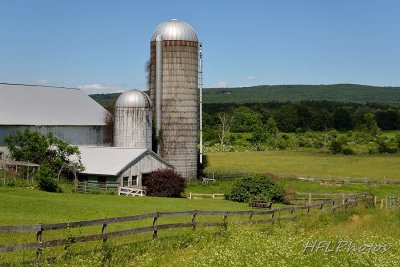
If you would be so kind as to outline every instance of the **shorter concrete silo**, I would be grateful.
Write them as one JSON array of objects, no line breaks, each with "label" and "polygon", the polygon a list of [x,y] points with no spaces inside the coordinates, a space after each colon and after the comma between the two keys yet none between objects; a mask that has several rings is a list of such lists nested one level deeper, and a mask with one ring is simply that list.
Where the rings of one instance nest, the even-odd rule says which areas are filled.
[{"label": "shorter concrete silo", "polygon": [[114,147],[145,148],[152,149],[152,118],[150,98],[143,92],[138,90],[131,90],[120,95],[115,104],[114,127]]}]

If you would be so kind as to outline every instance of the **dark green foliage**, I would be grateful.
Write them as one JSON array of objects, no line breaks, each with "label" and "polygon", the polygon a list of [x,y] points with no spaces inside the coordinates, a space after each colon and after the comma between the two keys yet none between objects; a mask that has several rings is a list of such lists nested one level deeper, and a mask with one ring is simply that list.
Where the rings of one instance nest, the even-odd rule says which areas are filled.
[{"label": "dark green foliage", "polygon": [[377,123],[379,127],[380,128],[384,130],[392,130],[399,129],[400,127],[400,112],[398,111],[391,110],[388,110],[384,111],[379,111],[376,113],[376,117]]},{"label": "dark green foliage", "polygon": [[[80,153],[78,147],[71,145],[65,141],[57,138],[51,133],[44,135],[38,132],[26,129],[23,131],[19,131],[5,138],[5,142],[14,160],[23,161],[39,164],[46,164],[52,169],[53,173],[57,173],[64,164],[69,163],[69,156],[75,154],[79,155]],[[83,166],[77,166],[77,169],[83,169]]]},{"label": "dark green foliage", "polygon": [[50,144],[47,137],[38,132],[32,132],[27,129],[26,130],[17,132],[13,135],[9,136],[4,139],[5,143],[7,146],[14,159],[20,161],[24,161],[39,164],[44,161],[47,157]]},{"label": "dark green foliage", "polygon": [[208,165],[208,159],[207,155],[203,153],[202,163],[200,163],[200,156],[199,154],[198,159],[197,172],[198,172],[197,176],[198,178],[205,177],[205,169]]},{"label": "dark green foliage", "polygon": [[385,154],[390,154],[397,153],[398,151],[397,147],[391,147],[388,143],[388,142],[381,138],[378,138],[376,142],[378,145],[378,153]]},{"label": "dark green foliage", "polygon": [[47,165],[41,165],[40,169],[35,173],[35,178],[38,184],[39,189],[49,192],[63,192],[54,178],[55,175],[51,167]]},{"label": "dark green foliage", "polygon": [[353,122],[349,111],[345,109],[341,108],[342,109],[339,109],[333,113],[333,127],[338,130],[343,131],[347,131],[353,129]]},{"label": "dark green foliage", "polygon": [[257,198],[268,199],[275,202],[282,202],[284,198],[284,187],[281,185],[275,183],[270,179],[264,176],[251,176],[253,177],[248,177],[237,180],[229,192],[225,196],[226,199],[238,202],[248,202],[249,200]]},{"label": "dark green foliage", "polygon": [[186,181],[184,177],[179,173],[172,169],[160,169],[153,172],[148,176],[144,185],[147,187],[146,191],[146,195],[150,196],[169,197],[182,197],[186,185]]},{"label": "dark green foliage", "polygon": [[400,134],[397,134],[395,138],[396,144],[399,151],[400,151]]},{"label": "dark green foliage", "polygon": [[348,102],[355,102],[364,103],[369,102],[392,103],[400,102],[400,87],[381,87],[352,84],[336,84],[334,85],[275,85],[271,86],[265,85],[251,87],[235,88],[215,88],[205,89],[203,95],[204,103],[262,103],[270,101],[276,101],[283,102],[290,101],[294,102],[306,100],[322,100]]},{"label": "dark green foliage", "polygon": [[355,153],[353,149],[349,148],[343,148],[342,151],[343,154],[346,155],[354,155]]},{"label": "dark green foliage", "polygon": [[343,145],[342,142],[336,139],[333,139],[331,142],[331,143],[329,148],[332,154],[340,154],[342,151],[343,150],[342,145]]},{"label": "dark green foliage", "polygon": [[260,124],[262,121],[262,117],[259,113],[248,107],[242,106],[239,107],[235,109],[234,108],[232,115],[234,119],[232,125],[231,130],[235,132],[251,132],[254,126],[255,125]]}]

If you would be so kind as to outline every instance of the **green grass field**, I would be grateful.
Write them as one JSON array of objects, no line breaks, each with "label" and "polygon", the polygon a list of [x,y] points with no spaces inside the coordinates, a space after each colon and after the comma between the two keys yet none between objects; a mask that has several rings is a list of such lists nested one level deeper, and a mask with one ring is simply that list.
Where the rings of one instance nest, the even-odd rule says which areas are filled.
[{"label": "green grass field", "polygon": [[400,155],[364,155],[360,156],[352,155],[333,155],[315,152],[279,151],[268,151],[256,152],[250,151],[248,152],[235,152],[207,153],[210,164],[207,169],[209,173],[222,171],[223,172],[233,172],[272,173],[288,175],[305,176],[330,177],[379,178],[396,179],[400,179]]},{"label": "green grass field", "polygon": [[[313,218],[303,219],[293,222],[284,222],[273,225],[239,226],[230,224],[228,229],[219,228],[179,229],[160,231],[158,240],[152,242],[151,233],[147,233],[113,239],[104,244],[99,241],[72,245],[66,249],[59,247],[44,250],[43,258],[49,260],[49,266],[241,266],[395,266],[400,260],[400,245],[395,237],[400,236],[399,228],[400,218],[399,211],[386,212],[379,209],[358,209],[349,213],[333,215],[329,214]],[[110,195],[71,194],[71,185],[62,187],[66,193],[48,193],[33,189],[0,187],[0,225],[21,225],[41,223],[53,223],[115,217],[160,211],[213,210],[249,210],[248,203],[237,203],[221,199],[179,199],[148,197],[126,197]],[[389,178],[400,178],[399,167],[400,159],[399,155],[335,156],[314,152],[268,151],[261,152],[208,153],[210,164],[209,170],[266,173],[279,173],[316,176],[356,177]],[[370,185],[366,184],[327,186],[322,184],[291,179],[279,180],[293,191],[312,192],[370,192],[382,197],[388,194],[398,194],[399,185]],[[323,252],[313,253],[303,253],[304,246],[308,240],[347,240],[352,241],[359,246],[372,243],[388,244],[391,249],[385,253],[347,252],[343,251],[329,254]],[[235,181],[234,179],[218,180],[205,185],[198,181],[189,182],[185,192],[206,193],[226,193]],[[35,251],[0,253],[0,263],[8,263],[12,265],[34,265]],[[70,235],[82,235],[99,233],[99,226],[55,231],[45,231],[44,240],[66,238]],[[35,233],[24,234],[0,234],[0,245],[35,241]],[[112,231],[152,225],[151,218],[142,221],[108,225],[108,231]],[[162,218],[159,223],[188,222],[190,218]],[[199,221],[221,221],[222,218],[203,217]]]},{"label": "green grass field", "polygon": [[[43,250],[43,258],[49,260],[49,266],[163,266],[291,266],[292,260],[310,266],[320,266],[320,256],[324,257],[322,263],[332,266],[338,266],[345,261],[352,266],[362,266],[368,263],[387,264],[398,260],[399,244],[394,237],[399,235],[400,214],[370,209],[360,209],[356,214],[330,215],[293,222],[284,222],[273,225],[265,224],[254,226],[237,226],[230,224],[227,230],[219,227],[207,228],[200,228],[195,231],[184,229],[161,231],[159,240],[151,241],[151,232],[109,240],[105,245],[98,241],[71,245],[67,249],[60,247]],[[49,193],[32,189],[0,187],[0,225],[19,225],[41,223],[52,223],[121,216],[145,213],[156,211],[213,210],[249,210],[248,205],[219,199],[178,199],[147,197],[125,197],[113,195],[92,195],[65,193]],[[321,253],[303,254],[303,247],[308,239],[349,240],[353,240],[360,245],[366,242],[388,243],[392,250],[384,255],[339,253],[334,257]],[[35,251],[0,253],[0,263],[7,263],[19,265],[34,265]],[[44,240],[66,238],[70,235],[81,235],[98,233],[101,229],[98,226],[57,231],[45,231]],[[0,244],[11,244],[35,241],[35,233],[25,234],[0,234]],[[221,190],[232,185],[232,181],[218,181],[214,184],[204,185],[198,182],[190,184],[188,189]],[[151,218],[142,222],[113,224],[108,226],[108,231],[112,231],[151,225]],[[288,180],[293,186],[304,189],[305,184],[314,185],[319,184]],[[160,223],[178,222],[171,218],[163,218]],[[188,221],[190,217],[178,219],[179,222]],[[197,219],[209,221],[211,217]],[[318,190],[316,185],[309,191]],[[216,221],[223,220],[218,217]]]},{"label": "green grass field", "polygon": [[77,194],[67,193],[49,193],[33,189],[13,188],[0,187],[0,225],[16,225],[27,224],[64,222],[89,219],[93,219],[122,216],[147,213],[157,211],[161,212],[195,210],[241,210],[249,208],[247,204],[239,203],[217,199],[195,199],[191,200],[183,198],[136,197],[127,197],[112,195]]},{"label": "green grass field", "polygon": [[[383,212],[374,212],[368,210],[334,216],[326,215],[317,218],[305,219],[293,222],[284,222],[273,225],[228,227],[227,231],[212,229],[203,230],[196,233],[190,233],[172,240],[162,241],[144,245],[146,253],[140,256],[140,248],[134,248],[133,254],[128,245],[116,251],[115,258],[110,261],[115,264],[130,264],[134,261],[143,266],[292,266],[393,266],[397,265],[400,259],[400,244],[396,238],[400,233],[398,226],[399,215],[394,215]],[[308,250],[304,254],[304,248],[307,243],[317,241],[331,241],[337,245],[339,241],[353,242],[357,247],[373,243],[387,245],[389,250],[384,253],[380,252],[347,252],[348,247],[337,252],[325,252],[325,248],[315,252]],[[120,251],[124,256],[117,256]],[[163,250],[162,256],[158,251]]]}]

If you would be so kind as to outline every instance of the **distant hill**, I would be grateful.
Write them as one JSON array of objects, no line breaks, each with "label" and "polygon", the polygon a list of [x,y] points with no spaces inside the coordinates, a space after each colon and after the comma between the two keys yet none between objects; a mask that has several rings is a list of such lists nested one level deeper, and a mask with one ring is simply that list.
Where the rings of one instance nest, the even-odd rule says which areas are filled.
[{"label": "distant hill", "polygon": [[387,103],[391,103],[400,102],[400,87],[380,87],[350,84],[338,84],[334,85],[278,85],[270,86],[264,85],[260,86],[237,88],[212,88],[204,90],[204,103],[260,103],[273,101],[282,102],[290,101],[295,102],[306,100],[323,100],[343,102],[351,102],[364,103],[368,102]]},{"label": "distant hill", "polygon": [[[274,101],[281,102],[289,101],[294,102],[305,100],[325,100],[343,102],[349,102],[364,103],[368,102],[381,103],[400,103],[400,87],[383,87],[349,84],[337,84],[333,85],[275,85],[271,86],[265,85],[251,87],[231,88],[213,88],[205,89],[203,93],[203,103],[261,103]],[[113,94],[101,94],[91,95],[91,97],[104,106],[110,106],[119,96],[118,92]]]}]

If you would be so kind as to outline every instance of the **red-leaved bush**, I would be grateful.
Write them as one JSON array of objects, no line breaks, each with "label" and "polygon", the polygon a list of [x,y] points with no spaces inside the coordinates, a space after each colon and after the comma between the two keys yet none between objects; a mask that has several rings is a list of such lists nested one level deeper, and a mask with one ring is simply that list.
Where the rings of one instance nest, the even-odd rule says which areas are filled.
[{"label": "red-leaved bush", "polygon": [[182,197],[186,184],[185,178],[179,173],[172,169],[159,169],[152,172],[146,179],[143,185],[147,187],[146,192],[147,196],[172,197]]}]

